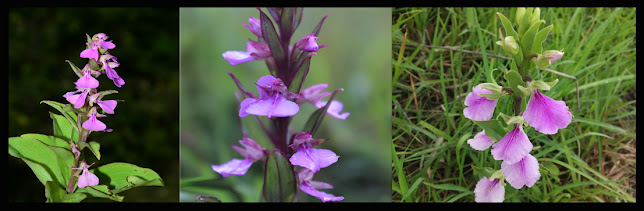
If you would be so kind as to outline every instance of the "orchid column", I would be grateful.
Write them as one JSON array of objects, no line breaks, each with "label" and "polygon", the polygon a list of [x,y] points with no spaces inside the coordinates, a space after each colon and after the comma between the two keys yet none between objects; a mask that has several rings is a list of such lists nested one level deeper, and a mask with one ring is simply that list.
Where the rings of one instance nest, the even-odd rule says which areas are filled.
[{"label": "orchid column", "polygon": [[[513,188],[520,189],[524,186],[531,187],[539,180],[540,176],[538,159],[530,154],[534,147],[525,131],[531,127],[538,132],[546,134],[556,134],[559,129],[566,128],[571,121],[572,115],[564,101],[555,100],[541,93],[552,88],[559,81],[546,82],[532,78],[536,70],[545,70],[562,57],[564,52],[553,50],[544,51],[542,45],[553,26],[552,24],[540,30],[540,26],[546,22],[540,19],[540,8],[518,8],[515,17],[516,30],[512,23],[502,13],[497,13],[505,30],[506,36],[496,43],[508,54],[512,57],[509,64],[510,69],[503,72],[505,86],[498,85],[490,76],[489,83],[482,83],[474,87],[466,97],[464,103],[466,107],[463,111],[464,116],[482,128],[480,132],[466,142],[473,148],[482,151],[489,148],[494,160],[501,161],[501,170],[496,170],[489,168],[476,168],[477,172],[483,176],[477,184],[474,191],[476,202],[502,202],[505,198],[505,182],[507,181]],[[501,112],[493,119],[495,108],[500,99],[507,95],[513,98],[512,115],[507,115]],[[527,106],[523,105],[525,98],[529,98]],[[504,122],[507,127],[502,126]]]},{"label": "orchid column", "polygon": [[[338,92],[344,89],[338,88],[333,93],[324,91],[329,84],[318,84],[305,89],[301,89],[309,70],[312,57],[321,49],[327,46],[317,44],[318,35],[322,25],[327,16],[323,17],[312,33],[308,34],[293,42],[291,40],[302,19],[303,8],[267,8],[268,15],[258,8],[260,18],[250,17],[247,23],[241,23],[255,36],[247,42],[246,51],[228,51],[221,54],[232,66],[261,59],[267,64],[268,74],[258,79],[255,84],[258,95],[246,89],[233,73],[228,73],[239,89],[241,97],[238,114],[239,118],[255,118],[274,147],[262,147],[245,134],[239,142],[245,149],[233,146],[244,159],[233,159],[227,163],[219,165],[212,165],[212,169],[225,177],[232,175],[244,175],[253,163],[259,161],[264,165],[264,183],[261,196],[263,201],[294,201],[297,187],[303,192],[318,198],[324,202],[344,200],[343,196],[336,196],[317,190],[334,188],[329,184],[312,180],[315,173],[338,161],[339,156],[327,149],[318,149],[314,147],[323,143],[327,139],[314,139],[317,130],[326,114],[339,119],[346,119],[350,113],[342,113],[343,104],[333,99]],[[299,113],[300,106],[310,104],[318,109],[311,115],[305,125],[291,125],[291,117]],[[322,100],[329,96],[329,100]]]}]

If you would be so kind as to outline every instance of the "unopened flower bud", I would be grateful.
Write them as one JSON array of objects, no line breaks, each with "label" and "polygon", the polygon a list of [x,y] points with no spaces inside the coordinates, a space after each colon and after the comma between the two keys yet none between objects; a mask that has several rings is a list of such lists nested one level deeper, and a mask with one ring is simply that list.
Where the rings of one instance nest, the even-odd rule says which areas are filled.
[{"label": "unopened flower bud", "polygon": [[497,41],[496,44],[500,45],[506,52],[512,55],[516,55],[518,53],[519,49],[519,48],[518,44],[513,36],[506,36],[503,41]]}]

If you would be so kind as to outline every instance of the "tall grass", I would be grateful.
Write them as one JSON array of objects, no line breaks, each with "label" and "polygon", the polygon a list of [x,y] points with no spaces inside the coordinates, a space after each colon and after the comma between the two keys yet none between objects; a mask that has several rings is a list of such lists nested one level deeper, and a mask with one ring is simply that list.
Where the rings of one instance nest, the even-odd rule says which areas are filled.
[{"label": "tall grass", "polygon": [[[503,83],[501,71],[509,61],[499,46],[494,44],[503,30],[495,12],[500,12],[513,20],[516,8],[394,8],[392,12],[392,79],[392,155],[392,202],[474,202],[473,188],[481,177],[473,169],[487,167],[500,170],[500,162],[493,159],[489,151],[474,150],[465,142],[481,129],[463,116],[464,98],[474,85],[492,80]],[[531,152],[539,161],[541,177],[533,187],[516,190],[510,187],[506,188],[506,202],[636,202],[636,196],[636,15],[636,8],[541,8],[541,18],[554,27],[544,45],[544,49],[563,50],[566,54],[550,68],[573,77],[577,80],[545,71],[533,72],[532,77],[548,81],[559,79],[559,83],[545,94],[554,99],[565,101],[573,114],[572,124],[553,135],[544,135],[531,128],[525,130],[531,142],[539,147]],[[512,113],[512,99],[502,98],[497,105],[495,112]]]}]

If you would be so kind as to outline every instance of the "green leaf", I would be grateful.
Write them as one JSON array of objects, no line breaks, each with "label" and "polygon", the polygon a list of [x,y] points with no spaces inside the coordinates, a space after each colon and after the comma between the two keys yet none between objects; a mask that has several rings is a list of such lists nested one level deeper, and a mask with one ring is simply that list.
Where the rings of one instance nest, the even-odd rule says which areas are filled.
[{"label": "green leaf", "polygon": [[317,37],[325,20],[328,16],[329,15],[325,15],[320,21],[313,31],[311,32],[315,34],[313,35]]},{"label": "green leaf", "polygon": [[30,167],[38,179],[39,179],[44,186],[47,181],[53,181],[59,184],[66,184],[67,182],[61,173],[57,156],[55,152],[46,145],[39,141],[32,139],[20,137],[10,137],[8,141],[9,147],[9,154],[15,157],[23,159]]},{"label": "green leaf", "polygon": [[74,64],[71,61],[67,60],[66,59],[67,64],[68,62],[73,71],[78,77],[82,77],[83,75],[83,74],[79,68]]},{"label": "green leaf", "polygon": [[337,93],[343,89],[338,89],[334,91],[327,103],[324,107],[320,108],[313,112],[307,121],[302,131],[309,131],[312,137],[317,131],[322,122],[327,110],[334,98]]},{"label": "green leaf", "polygon": [[45,190],[46,202],[62,202],[65,195],[66,195],[66,191],[59,185],[52,181],[47,181],[45,184]]},{"label": "green leaf", "polygon": [[269,47],[273,57],[278,65],[283,64],[286,58],[281,44],[280,39],[272,22],[268,16],[264,13],[260,11],[260,20],[262,35],[264,40]]},{"label": "green leaf", "polygon": [[122,202],[124,197],[112,192],[106,185],[99,185],[95,186],[85,186],[87,187],[77,189],[76,193],[85,193],[90,195],[94,197],[102,198],[106,198],[112,200],[120,202]]},{"label": "green leaf", "polygon": [[532,52],[537,53],[541,53],[543,50],[543,43],[546,39],[549,33],[553,27],[553,25],[552,24],[548,26],[539,31],[536,35],[532,48]]},{"label": "green leaf", "polygon": [[541,24],[545,23],[545,21],[541,20],[540,20],[532,24],[528,29],[523,35],[520,40],[521,44],[522,53],[525,57],[533,52],[531,52],[534,43],[535,42],[535,38],[537,31]]},{"label": "green leaf", "polygon": [[66,194],[63,198],[62,202],[80,202],[86,198],[87,198],[87,195],[85,193],[81,193],[77,192],[76,193]]},{"label": "green leaf", "polygon": [[79,138],[79,134],[75,127],[76,123],[72,125],[68,119],[61,115],[58,115],[51,112],[49,112],[50,116],[53,120],[54,134],[54,136],[62,139],[65,140],[73,142],[77,142]]},{"label": "green leaf", "polygon": [[[76,131],[80,131],[77,124],[77,116],[76,112],[80,112],[78,110],[74,108],[71,104],[64,104],[53,101],[41,101],[40,104],[44,103],[48,105],[49,105],[57,110],[66,118],[70,125],[75,128]],[[78,141],[77,139],[75,140],[71,140],[77,142]]]},{"label": "green leaf", "polygon": [[485,130],[485,135],[489,137],[491,139],[495,141],[499,141],[508,132],[502,125],[500,121],[495,119],[490,119],[492,120],[484,121],[476,121],[472,120],[473,122]]},{"label": "green leaf", "polygon": [[290,8],[288,7],[282,9],[280,19],[280,33],[282,36],[286,35],[290,36],[293,32],[293,24],[295,13],[295,12],[294,8]]},{"label": "green leaf", "polygon": [[[92,172],[99,178],[99,183],[104,184],[109,186],[113,193],[118,193],[135,187],[146,186],[164,186],[162,178],[154,171],[148,168],[143,168],[132,164],[116,162],[101,166],[97,168],[90,170]],[[104,183],[109,182],[109,185]]]},{"label": "green leaf", "polygon": [[300,93],[300,91],[304,82],[309,71],[311,58],[312,54],[307,55],[298,67],[294,67],[296,72],[295,71],[296,75],[292,78],[292,81],[288,82],[289,91],[293,93]]},{"label": "green leaf", "polygon": [[506,34],[506,36],[511,36],[515,38],[515,39],[519,39],[519,37],[517,33],[513,27],[511,23],[504,15],[499,12],[495,13],[498,15],[505,30]]},{"label": "green leaf", "polygon": [[474,172],[482,177],[487,177],[489,178],[497,171],[490,167],[478,167],[474,165],[472,165],[472,168]]},{"label": "green leaf", "polygon": [[88,143],[83,142],[79,143],[79,150],[83,150],[84,148],[88,147],[93,154],[95,155],[98,160],[100,160],[101,156],[99,151],[100,149],[100,144],[96,142],[93,141]]},{"label": "green leaf", "polygon": [[518,87],[518,86],[522,86],[525,87],[525,84],[520,74],[514,70],[508,70],[504,75],[505,80],[509,83],[509,85],[512,89],[514,93],[514,96],[520,96],[521,91]]},{"label": "green leaf", "polygon": [[297,184],[292,166],[287,158],[279,151],[275,151],[269,155],[266,161],[265,166],[264,184],[262,190],[262,200],[269,202],[291,202],[294,198],[297,188]]},{"label": "green leaf", "polygon": [[66,141],[57,137],[44,135],[40,134],[24,134],[19,137],[26,138],[36,140],[48,146],[50,146],[61,147],[71,151],[71,147],[69,146],[69,142]]}]

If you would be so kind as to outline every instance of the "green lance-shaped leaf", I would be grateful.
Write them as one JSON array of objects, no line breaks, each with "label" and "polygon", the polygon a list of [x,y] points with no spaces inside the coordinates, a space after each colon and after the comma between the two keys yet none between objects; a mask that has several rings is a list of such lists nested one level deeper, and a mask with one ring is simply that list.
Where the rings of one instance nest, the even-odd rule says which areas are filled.
[{"label": "green lance-shaped leaf", "polygon": [[513,27],[511,23],[504,15],[499,12],[495,13],[498,15],[505,30],[506,34],[506,36],[511,36],[515,38],[515,39],[519,39],[519,37],[517,33]]},{"label": "green lance-shaped leaf", "polygon": [[29,166],[42,184],[45,185],[47,181],[51,181],[55,182],[59,185],[68,184],[65,180],[65,176],[62,175],[61,168],[59,163],[65,163],[64,161],[60,162],[57,153],[48,146],[37,140],[23,137],[10,137],[8,141],[9,154],[15,157],[20,158]]},{"label": "green lance-shaped leaf", "polygon": [[63,201],[61,202],[75,203],[80,202],[86,198],[87,198],[87,195],[85,193],[81,193],[78,192],[74,193],[67,194],[63,197]]},{"label": "green lance-shaped leaf", "polygon": [[63,199],[67,193],[64,189],[54,182],[52,181],[47,181],[45,184],[45,190],[46,202],[50,203],[53,202],[63,202]]},{"label": "green lance-shaped leaf", "polygon": [[537,31],[539,28],[541,24],[545,23],[545,21],[541,20],[539,20],[530,26],[520,39],[521,45],[521,49],[524,56],[525,57],[530,54],[534,44]]},{"label": "green lance-shaped leaf", "polygon": [[69,146],[69,142],[60,138],[54,136],[50,136],[39,134],[34,134],[30,133],[28,134],[24,134],[19,137],[26,138],[36,140],[48,146],[60,147],[65,149],[71,151],[71,147]]},{"label": "green lance-shaped leaf", "polygon": [[519,38],[522,38],[525,33],[526,30],[530,27],[533,14],[533,8],[526,8],[525,13],[524,13],[520,23],[517,26]]},{"label": "green lance-shaped leaf", "polygon": [[313,136],[314,136],[322,122],[327,110],[328,109],[336,94],[340,91],[345,91],[342,89],[336,89],[327,102],[327,103],[324,107],[320,108],[313,112],[307,121],[303,130],[301,131],[309,131],[312,137]]},{"label": "green lance-shaped leaf", "polygon": [[280,34],[282,37],[282,39],[287,39],[284,37],[290,37],[293,33],[294,29],[293,28],[293,24],[296,10],[293,8],[283,8],[281,12],[280,25],[279,23],[280,30]]},{"label": "green lance-shaped leaf", "polygon": [[67,119],[67,118],[61,115],[54,114],[50,112],[50,116],[53,120],[54,134],[54,136],[70,142],[77,142],[79,138],[79,133],[76,129],[76,124],[71,124],[71,119]]},{"label": "green lance-shaped leaf", "polygon": [[262,192],[262,200],[268,202],[291,202],[294,198],[297,188],[297,183],[293,169],[293,168],[288,159],[280,151],[275,151],[270,153],[265,164],[265,174]]},{"label": "green lance-shaped leaf", "polygon": [[502,126],[501,121],[494,119],[490,119],[492,120],[484,121],[472,121],[479,126],[484,129],[486,137],[487,136],[494,141],[498,141],[503,138],[508,131]]},{"label": "green lance-shaped leaf", "polygon": [[540,30],[536,35],[532,48],[532,52],[537,53],[541,53],[543,50],[543,43],[546,39],[549,33],[553,27],[552,23],[551,25],[548,26]]},{"label": "green lance-shaped leaf", "polygon": [[83,75],[82,71],[74,64],[71,61],[67,60],[66,61],[70,66],[75,74],[79,77],[82,77]]},{"label": "green lance-shaped leaf", "polygon": [[279,36],[270,18],[264,13],[260,9],[260,22],[262,34],[264,40],[268,46],[277,65],[279,70],[285,63],[285,52],[283,51]]},{"label": "green lance-shaped leaf", "polygon": [[319,31],[320,31],[324,21],[325,21],[325,19],[329,16],[328,14],[324,16],[320,21],[316,27],[312,32],[313,34],[314,32],[314,36],[318,37]]},{"label": "green lance-shaped leaf", "polygon": [[519,94],[522,93],[518,86],[524,86],[525,88],[525,84],[520,74],[514,70],[508,70],[504,75],[505,80],[508,82],[513,91],[515,96],[521,96],[517,94]]},{"label": "green lance-shaped leaf", "polygon": [[[39,102],[42,103],[40,104],[44,103],[54,108],[60,112],[70,124],[77,132],[80,131],[77,122],[78,115],[77,117],[77,113],[81,112],[79,110],[74,108],[71,104],[63,104],[58,102],[52,101],[45,101],[47,100]],[[71,140],[75,142],[78,141],[78,138],[74,139]]]},{"label": "green lance-shaped leaf", "polygon": [[295,9],[295,17],[293,23],[292,30],[295,31],[301,22],[303,13],[303,8],[301,7]]},{"label": "green lance-shaped leaf", "polygon": [[154,171],[148,168],[143,168],[132,164],[117,162],[113,163],[107,164],[91,170],[99,179],[99,184],[107,185],[111,190],[112,193],[117,193],[137,187],[144,186],[164,186],[162,178]]},{"label": "green lance-shaped leaf", "polygon": [[289,91],[293,93],[299,93],[306,78],[308,74],[310,66],[311,58],[311,57],[316,54],[309,54],[302,62],[298,67],[295,67],[295,75],[292,79],[292,81],[288,82]]},{"label": "green lance-shaped leaf", "polygon": [[120,202],[122,202],[124,198],[123,196],[118,195],[110,190],[107,185],[98,185],[94,186],[87,186],[83,188],[76,189],[76,193],[84,193],[90,195],[94,197],[102,198],[106,198],[112,200]]}]

